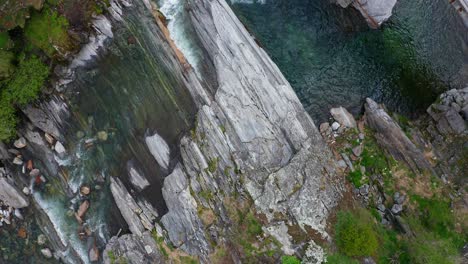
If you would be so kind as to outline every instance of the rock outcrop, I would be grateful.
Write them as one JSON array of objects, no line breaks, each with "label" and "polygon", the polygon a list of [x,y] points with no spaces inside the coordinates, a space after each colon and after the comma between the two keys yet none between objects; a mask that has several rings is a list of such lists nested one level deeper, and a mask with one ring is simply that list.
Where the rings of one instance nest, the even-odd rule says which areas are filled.
[{"label": "rock outcrop", "polygon": [[159,248],[154,239],[149,232],[145,232],[141,235],[129,234],[118,237],[114,237],[109,241],[103,254],[103,262],[107,264],[114,263],[143,264],[158,264],[166,263],[164,255],[159,250]]},{"label": "rock outcrop", "polygon": [[[190,254],[206,258],[211,251],[211,246],[203,228],[202,222],[197,212],[199,208],[207,207],[216,210],[221,218],[225,218],[225,198],[238,193],[250,196],[258,213],[266,217],[265,227],[284,225],[287,230],[295,225],[304,230],[312,230],[327,240],[328,236],[325,230],[327,217],[340,198],[341,186],[337,179],[331,153],[324,143],[311,119],[304,109],[291,87],[277,67],[258,45],[237,18],[224,0],[204,1],[188,1],[189,15],[206,56],[206,63],[211,63],[218,84],[214,91],[204,89],[193,77],[187,86],[198,104],[196,128],[192,136],[185,136],[180,143],[182,161],[164,181],[163,193],[169,212],[163,216],[161,221],[168,233],[172,243]],[[225,219],[212,228],[222,232]],[[286,239],[285,246],[295,242]],[[284,215],[285,219],[277,219],[277,215]]]},{"label": "rock outcrop", "polygon": [[397,160],[405,162],[415,172],[431,171],[431,165],[425,158],[423,153],[408,137],[401,128],[388,114],[384,109],[371,99],[367,97],[365,107],[365,119],[368,126],[375,131],[375,137],[380,145],[385,149]]},{"label": "rock outcrop", "polygon": [[457,11],[457,12],[461,17],[463,21],[464,25],[468,27],[468,0],[453,0],[449,1],[452,5]]},{"label": "rock outcrop", "polygon": [[11,206],[15,208],[23,208],[29,206],[29,201],[27,197],[22,193],[21,189],[14,185],[13,180],[9,178],[5,169],[0,167],[0,199],[7,205]]},{"label": "rock outcrop", "polygon": [[388,20],[391,16],[394,7],[398,0],[335,0],[335,3],[339,5],[344,8],[346,8],[351,5],[360,12],[367,22],[370,27],[375,29],[381,26],[381,24]]},{"label": "rock outcrop", "polygon": [[468,125],[468,87],[461,90],[453,89],[440,95],[438,102],[431,105],[427,110],[428,113],[436,123],[437,130],[443,135],[454,134],[460,135],[467,133]]}]

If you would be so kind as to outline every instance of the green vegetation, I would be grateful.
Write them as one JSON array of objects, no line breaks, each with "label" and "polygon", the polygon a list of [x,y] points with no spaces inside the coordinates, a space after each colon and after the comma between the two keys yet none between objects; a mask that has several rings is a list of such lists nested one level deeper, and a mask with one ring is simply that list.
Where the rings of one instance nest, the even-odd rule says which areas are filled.
[{"label": "green vegetation", "polygon": [[14,64],[13,66],[14,55],[12,52],[8,51],[0,50],[0,80],[5,79],[11,76],[13,73],[15,69]]},{"label": "green vegetation", "polygon": [[281,263],[284,264],[300,264],[301,262],[297,257],[293,256],[283,256],[281,260]]},{"label": "green vegetation", "polygon": [[60,15],[55,11],[49,8],[45,8],[40,12],[34,12],[25,28],[25,37],[30,43],[44,52],[51,58],[56,53],[56,49],[63,53],[69,50],[72,50],[72,43],[67,32],[68,26],[68,22],[66,18]]},{"label": "green vegetation", "polygon": [[211,173],[212,173],[216,172],[218,165],[219,158],[213,158],[208,161],[208,166],[207,170]]},{"label": "green vegetation", "polygon": [[330,264],[359,264],[359,262],[345,255],[339,254],[332,254],[334,255],[329,255],[327,258],[327,263]]},{"label": "green vegetation", "polygon": [[262,234],[263,233],[262,228],[262,226],[258,221],[253,214],[254,213],[248,213],[245,218],[245,221],[247,225],[247,232],[249,236],[254,237],[255,237]]},{"label": "green vegetation", "polygon": [[17,119],[15,115],[15,106],[21,106],[26,104],[37,98],[44,83],[49,74],[49,68],[45,65],[36,57],[31,57],[27,59],[22,59],[13,77],[8,81],[3,82],[0,98],[0,140],[7,140],[14,136],[16,127]]},{"label": "green vegetation", "polygon": [[362,180],[363,176],[361,172],[362,171],[357,170],[349,172],[348,179],[354,186],[358,188],[362,186]]},{"label": "green vegetation", "polygon": [[359,214],[355,214],[345,211],[340,211],[337,216],[336,232],[335,237],[337,246],[342,253],[348,256],[368,256],[374,254],[378,247],[377,234],[373,228],[373,225],[368,215],[364,212],[359,212]]},{"label": "green vegetation", "polygon": [[49,70],[48,66],[41,62],[38,58],[33,56],[27,59],[21,60],[18,68],[15,74],[12,79],[8,82],[7,87],[6,93],[2,94],[2,99],[6,98],[10,103],[17,104],[21,106],[26,104],[37,98],[42,87],[49,74]]}]

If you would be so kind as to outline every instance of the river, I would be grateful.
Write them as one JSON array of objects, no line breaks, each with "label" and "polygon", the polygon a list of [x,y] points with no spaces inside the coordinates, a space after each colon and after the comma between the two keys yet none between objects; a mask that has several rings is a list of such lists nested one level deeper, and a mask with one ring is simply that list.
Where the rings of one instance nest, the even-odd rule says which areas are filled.
[{"label": "river", "polygon": [[[465,40],[460,37],[461,23],[446,1],[401,0],[391,20],[381,30],[370,30],[356,11],[341,9],[325,0],[267,0],[265,4],[233,4],[237,14],[279,66],[296,91],[307,110],[316,121],[327,119],[329,107],[343,105],[358,114],[364,97],[370,96],[386,104],[393,110],[407,114],[422,111],[440,91],[459,87],[468,80],[462,73],[467,61],[467,54],[464,50]],[[161,193],[162,182],[168,171],[158,165],[146,143],[156,132],[167,142],[171,150],[169,168],[177,161],[177,145],[182,134],[188,132],[193,124],[195,107],[181,77],[176,75],[168,62],[155,30],[153,17],[140,0],[124,10],[123,19],[112,23],[113,38],[107,42],[105,51],[84,66],[76,70],[76,80],[65,89],[73,114],[66,134],[68,155],[60,161],[68,175],[68,186],[75,194],[83,183],[92,187],[91,208],[88,213],[88,223],[97,235],[100,247],[124,225],[114,204],[108,187],[110,177],[119,177],[129,188],[128,167],[134,167],[145,175],[151,185],[139,194],[152,203],[161,215],[167,211]],[[60,234],[61,239],[75,249],[80,257],[87,262],[87,245],[78,239],[76,219],[68,213],[73,197],[59,191],[47,195],[35,194],[40,204],[46,211]],[[159,2],[161,9],[168,19],[168,27],[175,41],[199,75],[202,70],[200,54],[190,30],[185,26],[189,22],[183,9],[184,0],[166,0]]]},{"label": "river", "polygon": [[391,110],[413,117],[424,111],[441,91],[454,88],[462,88],[468,81],[467,69],[468,53],[466,47],[468,36],[463,24],[453,8],[446,0],[399,0],[389,21],[380,30],[370,30],[359,13],[351,8],[345,9],[332,4],[327,0],[268,0],[263,4],[233,4],[233,9],[244,24],[253,33],[285,75],[309,113],[316,122],[327,119],[330,107],[343,106],[351,110],[355,115],[360,113],[364,97],[371,97],[377,101],[385,103]]}]

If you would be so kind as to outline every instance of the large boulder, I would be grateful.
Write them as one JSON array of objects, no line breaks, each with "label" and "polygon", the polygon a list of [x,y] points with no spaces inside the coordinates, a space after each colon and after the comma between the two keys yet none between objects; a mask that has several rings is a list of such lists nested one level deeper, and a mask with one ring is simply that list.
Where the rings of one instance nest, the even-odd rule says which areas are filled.
[{"label": "large boulder", "polygon": [[357,126],[356,122],[352,114],[351,114],[343,107],[339,107],[337,108],[332,108],[330,111],[331,114],[334,119],[340,124],[348,128],[356,128]]},{"label": "large boulder", "polygon": [[390,153],[395,159],[407,163],[414,172],[422,172],[426,170],[432,171],[432,168],[430,164],[424,156],[422,151],[409,139],[397,122],[394,121],[383,108],[370,98],[367,97],[365,107],[365,115],[368,126],[375,131],[375,136],[379,145],[380,145]]},{"label": "large boulder", "polygon": [[103,262],[106,264],[110,264],[116,262],[124,262],[130,264],[161,264],[166,263],[165,258],[155,240],[150,233],[147,231],[140,236],[133,234],[127,234],[120,237],[112,237],[107,244],[103,254]]},{"label": "large boulder", "polygon": [[332,0],[337,4],[344,8],[345,8],[351,5],[361,13],[366,20],[368,24],[371,28],[377,28],[391,17],[392,13],[394,7],[398,0]]},{"label": "large boulder", "polygon": [[7,205],[17,208],[23,208],[29,206],[29,201],[27,197],[22,193],[21,189],[20,189],[13,184],[11,180],[6,177],[6,173],[4,169],[0,167],[0,200],[4,201]]}]

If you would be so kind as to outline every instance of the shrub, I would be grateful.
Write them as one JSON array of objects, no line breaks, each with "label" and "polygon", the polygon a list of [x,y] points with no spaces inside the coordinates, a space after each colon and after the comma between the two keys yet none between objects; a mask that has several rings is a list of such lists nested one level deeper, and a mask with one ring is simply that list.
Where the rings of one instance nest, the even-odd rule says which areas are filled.
[{"label": "shrub", "polygon": [[14,67],[12,63],[13,59],[14,59],[14,55],[12,52],[6,51],[0,49],[0,80],[3,79],[5,79],[11,76],[11,75],[14,71]]},{"label": "shrub", "polygon": [[329,255],[327,258],[327,263],[330,264],[359,264],[359,262],[347,256],[340,254],[332,254],[334,255]]},{"label": "shrub", "polygon": [[446,239],[441,239],[434,235],[434,233],[426,232],[418,232],[415,238],[411,239],[408,243],[408,247],[409,255],[410,260],[409,263],[420,264],[447,264],[456,263],[455,259],[458,254],[458,249],[450,240]]},{"label": "shrub", "polygon": [[49,73],[49,68],[36,57],[32,57],[30,58],[21,60],[18,68],[9,81],[3,82],[0,100],[0,140],[8,140],[14,136],[17,122],[15,107],[17,105],[21,106],[26,104],[37,98],[42,87]]},{"label": "shrub", "polygon": [[8,83],[7,86],[7,92],[5,95],[6,97],[11,103],[21,105],[19,106],[25,105],[38,97],[40,91],[45,81],[49,74],[49,68],[44,64],[36,57],[32,57],[30,58],[21,60],[19,66],[14,75]]},{"label": "shrub", "polygon": [[361,171],[357,170],[353,171],[351,171],[348,176],[348,179],[354,186],[358,188],[361,187],[362,183],[361,183],[363,175],[362,175]]},{"label": "shrub", "polygon": [[10,139],[11,138],[15,136],[16,130],[16,125],[17,121],[14,108],[10,103],[4,100],[0,100],[0,139],[1,141]]},{"label": "shrub", "polygon": [[338,248],[344,254],[348,256],[368,256],[373,254],[376,250],[378,246],[377,234],[373,228],[371,217],[368,213],[363,212],[359,212],[359,215],[354,215],[350,212],[340,211],[337,216],[337,222],[335,230],[336,235],[335,237]]},{"label": "shrub", "polygon": [[55,11],[46,7],[40,12],[34,12],[32,15],[25,28],[25,38],[36,47],[42,50],[50,57],[54,55],[56,51],[56,48],[66,51],[72,49],[72,44],[67,32],[68,26],[68,22],[66,18],[60,15]]},{"label": "shrub", "polygon": [[297,257],[293,256],[283,256],[281,260],[281,263],[284,264],[300,264],[301,262]]}]

